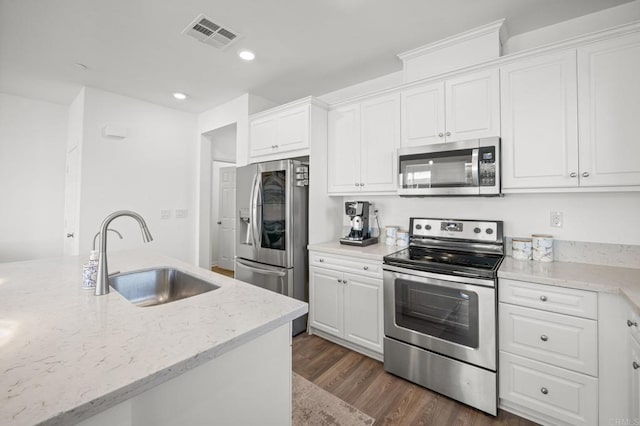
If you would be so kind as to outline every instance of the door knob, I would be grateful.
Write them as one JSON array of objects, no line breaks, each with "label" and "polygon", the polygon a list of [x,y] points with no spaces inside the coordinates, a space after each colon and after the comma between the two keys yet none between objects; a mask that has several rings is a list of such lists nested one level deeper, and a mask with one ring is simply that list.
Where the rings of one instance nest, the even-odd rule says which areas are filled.
[{"label": "door knob", "polygon": [[74,233],[67,233],[66,236],[68,238],[74,238]]},{"label": "door knob", "polygon": [[541,297],[540,295],[540,300],[544,302],[547,301],[547,297],[543,295]]},{"label": "door knob", "polygon": [[542,387],[540,391],[541,391],[541,393],[545,395],[548,394],[548,389],[546,387]]}]

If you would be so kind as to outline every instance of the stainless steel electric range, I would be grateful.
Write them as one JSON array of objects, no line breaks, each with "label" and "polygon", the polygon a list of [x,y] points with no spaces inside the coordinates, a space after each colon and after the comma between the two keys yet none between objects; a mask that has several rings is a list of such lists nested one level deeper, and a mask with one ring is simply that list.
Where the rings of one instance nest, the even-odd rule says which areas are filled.
[{"label": "stainless steel electric range", "polygon": [[492,221],[410,218],[410,244],[408,248],[384,257],[384,366],[387,371],[493,415],[497,415],[497,298],[496,294],[497,272],[504,256],[503,225],[502,221]]}]

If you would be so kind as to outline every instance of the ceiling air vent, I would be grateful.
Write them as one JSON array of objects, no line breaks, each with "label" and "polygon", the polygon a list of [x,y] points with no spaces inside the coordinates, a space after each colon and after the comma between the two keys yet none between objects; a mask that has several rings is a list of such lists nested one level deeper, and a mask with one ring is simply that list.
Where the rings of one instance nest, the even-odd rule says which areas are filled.
[{"label": "ceiling air vent", "polygon": [[215,23],[203,14],[201,14],[195,18],[194,21],[183,30],[183,34],[188,35],[202,42],[213,46],[222,49],[227,47],[239,38],[238,34],[232,30]]}]

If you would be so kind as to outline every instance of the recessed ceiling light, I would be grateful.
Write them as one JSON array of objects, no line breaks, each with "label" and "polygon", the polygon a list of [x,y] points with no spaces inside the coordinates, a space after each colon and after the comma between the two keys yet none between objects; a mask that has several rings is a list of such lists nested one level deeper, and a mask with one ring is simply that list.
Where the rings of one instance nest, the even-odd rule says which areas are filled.
[{"label": "recessed ceiling light", "polygon": [[172,94],[175,99],[181,100],[185,100],[187,97],[187,95],[183,93],[179,92],[176,92]]},{"label": "recessed ceiling light", "polygon": [[252,52],[247,50],[243,50],[238,53],[239,57],[243,59],[243,60],[250,61],[255,59],[255,54]]}]

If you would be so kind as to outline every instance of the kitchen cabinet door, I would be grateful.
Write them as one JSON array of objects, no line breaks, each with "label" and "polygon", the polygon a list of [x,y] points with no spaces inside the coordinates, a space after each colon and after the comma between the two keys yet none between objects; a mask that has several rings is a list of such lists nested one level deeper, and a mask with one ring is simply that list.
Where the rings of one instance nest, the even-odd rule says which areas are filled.
[{"label": "kitchen cabinet door", "polygon": [[441,82],[418,87],[403,91],[401,95],[402,111],[402,146],[417,146],[444,142],[445,124],[444,84]]},{"label": "kitchen cabinet door", "polygon": [[281,113],[277,118],[277,140],[275,144],[278,152],[290,151],[302,149],[307,149],[309,146],[309,115],[310,105],[306,105]]},{"label": "kitchen cabinet door", "polygon": [[310,270],[309,288],[310,292],[310,316],[311,326],[318,329],[339,337],[343,337],[343,294],[342,273],[322,268],[312,268]]},{"label": "kitchen cabinet door", "polygon": [[400,94],[393,94],[361,103],[361,145],[360,168],[360,185],[361,191],[396,191],[397,175],[397,149],[400,145]]},{"label": "kitchen cabinet door", "polygon": [[630,386],[629,393],[629,403],[631,419],[640,419],[640,343],[629,333],[630,361],[628,366],[629,382]]},{"label": "kitchen cabinet door", "polygon": [[640,78],[640,33],[632,34],[591,44],[578,49],[578,89],[579,111],[580,164],[580,186],[623,186],[640,185]]},{"label": "kitchen cabinet door", "polygon": [[497,68],[485,71],[467,75],[445,81],[445,103],[446,109],[445,118],[446,138],[447,142],[496,136],[500,136],[500,111],[499,72]]},{"label": "kitchen cabinet door", "polygon": [[344,310],[345,320],[344,325],[345,339],[382,354],[383,322],[383,315],[382,280],[365,277],[358,275],[344,273],[343,283],[345,292],[344,301]]},{"label": "kitchen cabinet door", "polygon": [[360,105],[356,104],[335,109],[329,112],[328,119],[328,193],[350,192],[359,191],[360,187],[360,166],[361,156],[360,148],[361,144],[360,119]]},{"label": "kitchen cabinet door", "polygon": [[277,122],[275,117],[266,117],[261,119],[255,120],[250,123],[250,157],[272,154],[276,145],[277,131]]},{"label": "kitchen cabinet door", "polygon": [[508,64],[500,69],[501,86],[502,126],[502,185],[505,190],[523,188],[557,188],[578,186],[578,122],[576,60],[575,51],[571,50]]}]

